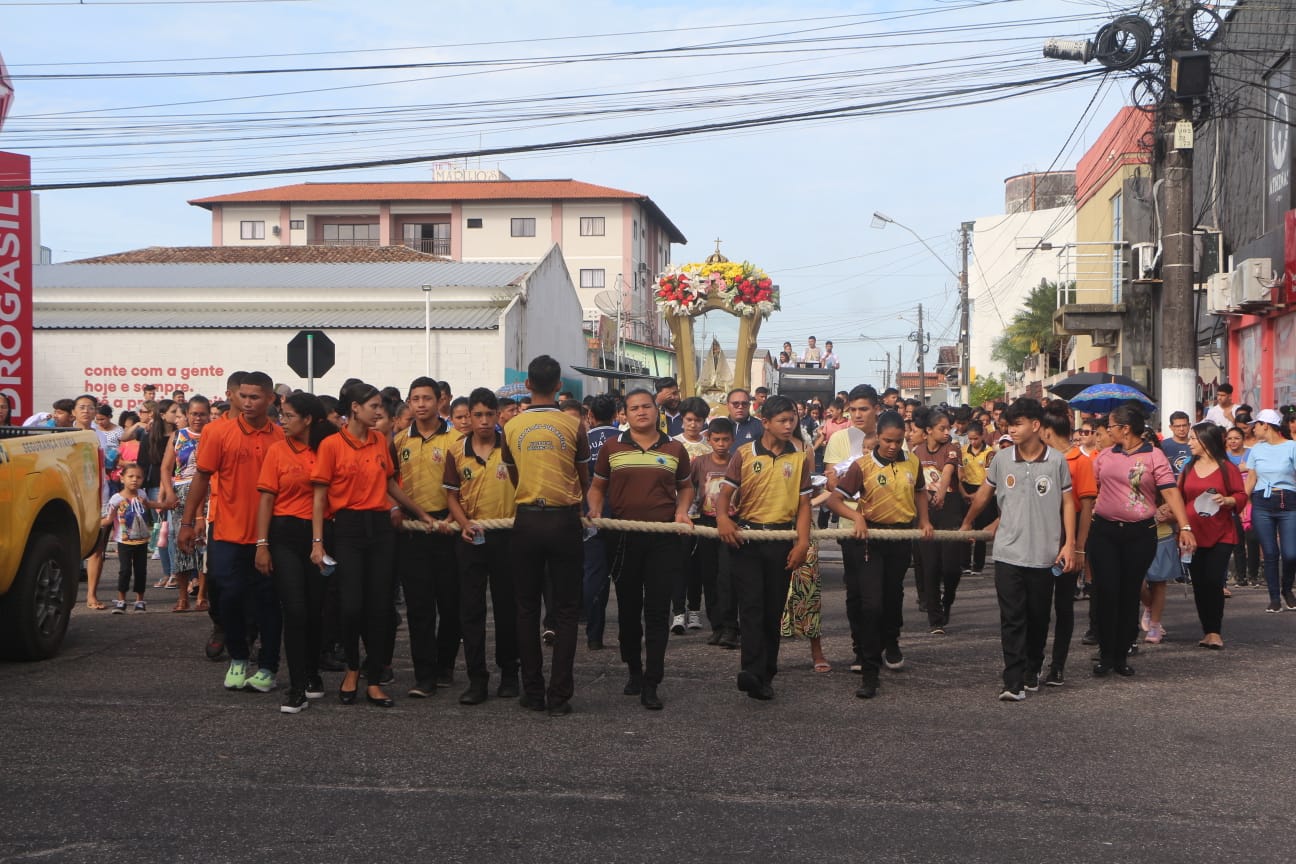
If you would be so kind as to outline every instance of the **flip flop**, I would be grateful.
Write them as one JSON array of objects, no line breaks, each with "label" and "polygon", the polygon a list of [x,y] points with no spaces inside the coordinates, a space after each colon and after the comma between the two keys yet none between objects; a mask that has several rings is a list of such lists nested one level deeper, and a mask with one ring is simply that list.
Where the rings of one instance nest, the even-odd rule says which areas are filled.
[{"label": "flip flop", "polygon": [[87,608],[93,610],[103,610],[107,608],[106,604],[99,602],[94,602],[90,603],[87,603]]},{"label": "flip flop", "polygon": [[192,611],[199,612],[204,612],[210,610],[210,605],[208,601],[199,601],[192,607]]},{"label": "flip flop", "polygon": [[193,611],[188,605],[184,606],[176,605],[170,610],[174,613],[187,613]]},{"label": "flip flop", "polygon": [[831,671],[832,667],[827,661],[820,661],[815,663],[813,668],[815,673],[827,673]]}]

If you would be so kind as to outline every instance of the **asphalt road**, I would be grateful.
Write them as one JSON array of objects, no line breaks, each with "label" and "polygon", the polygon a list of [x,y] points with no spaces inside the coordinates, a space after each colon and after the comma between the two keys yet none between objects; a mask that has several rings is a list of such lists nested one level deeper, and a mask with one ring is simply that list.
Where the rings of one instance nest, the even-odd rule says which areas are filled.
[{"label": "asphalt road", "polygon": [[41,664],[0,664],[0,861],[114,862],[333,861],[572,861],[1169,862],[1290,861],[1290,804],[1294,796],[1291,651],[1296,642],[1296,613],[1263,614],[1264,591],[1238,588],[1225,613],[1225,652],[1202,651],[1191,599],[1172,587],[1165,644],[1142,649],[1135,679],[1092,679],[1078,629],[1065,688],[1032,694],[1024,704],[1000,704],[997,612],[990,578],[965,580],[947,636],[928,636],[907,592],[906,670],[884,675],[879,699],[856,700],[838,562],[825,560],[825,642],[834,672],[813,674],[806,642],[784,641],[776,701],[760,704],[735,690],[736,653],[704,645],[702,631],[671,639],[661,712],[648,712],[620,693],[625,676],[615,650],[577,652],[575,714],[553,719],[496,699],[472,708],[457,705],[458,686],[429,701],[401,698],[411,679],[403,631],[397,648],[395,710],[341,705],[331,696],[296,717],[278,713],[280,694],[225,693],[222,667],[203,658],[206,616],[169,614],[171,592],[149,590],[150,612],[117,616],[78,609],[61,656]]}]

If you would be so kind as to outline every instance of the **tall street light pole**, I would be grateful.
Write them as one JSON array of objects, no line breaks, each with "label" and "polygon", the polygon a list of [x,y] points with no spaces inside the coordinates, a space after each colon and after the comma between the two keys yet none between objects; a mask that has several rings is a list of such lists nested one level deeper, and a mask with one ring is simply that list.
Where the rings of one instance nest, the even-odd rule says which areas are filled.
[{"label": "tall street light pole", "polygon": [[431,377],[431,298],[432,286],[428,284],[421,285],[424,294],[425,304],[425,376]]},{"label": "tall street light pole", "polygon": [[[968,272],[969,233],[973,223],[965,222],[961,224],[963,269],[961,273],[956,272],[918,233],[908,226],[880,212],[875,211],[872,216],[871,227],[882,230],[889,224],[893,224],[911,234],[958,282],[960,295],[960,337],[959,341],[960,361],[960,385],[961,401],[966,403],[970,393],[970,366]],[[920,386],[925,398],[925,377]],[[920,350],[920,366],[923,357]]]}]

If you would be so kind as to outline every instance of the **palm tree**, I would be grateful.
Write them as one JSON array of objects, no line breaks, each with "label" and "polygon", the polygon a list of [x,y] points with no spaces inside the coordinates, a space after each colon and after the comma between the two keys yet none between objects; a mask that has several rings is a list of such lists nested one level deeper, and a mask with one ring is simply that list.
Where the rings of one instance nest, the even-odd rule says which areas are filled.
[{"label": "palm tree", "polygon": [[[1040,284],[1031,290],[1022,309],[1016,311],[1004,334],[995,341],[992,351],[992,358],[1002,362],[1013,372],[1021,371],[1026,358],[1033,354],[1048,354],[1050,370],[1060,367],[1058,353],[1063,337],[1054,334],[1053,317],[1057,308],[1058,284],[1042,279]],[[1071,290],[1073,286],[1067,285],[1067,291]]]}]

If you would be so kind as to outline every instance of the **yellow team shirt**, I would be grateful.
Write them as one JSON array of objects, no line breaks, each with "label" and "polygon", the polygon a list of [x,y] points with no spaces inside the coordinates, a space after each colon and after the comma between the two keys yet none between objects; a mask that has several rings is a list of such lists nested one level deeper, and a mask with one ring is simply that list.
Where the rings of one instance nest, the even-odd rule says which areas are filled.
[{"label": "yellow team shirt", "polygon": [[980,486],[985,483],[987,468],[993,456],[993,448],[986,444],[979,453],[975,453],[968,447],[963,447],[963,482],[972,486]]},{"label": "yellow team shirt", "polygon": [[438,431],[427,437],[420,436],[414,424],[396,436],[394,442],[401,487],[420,508],[433,515],[444,514],[448,508],[446,491],[444,484],[446,463],[451,450],[461,442],[463,435],[440,418]]},{"label": "yellow team shirt", "polygon": [[460,444],[452,449],[446,462],[443,485],[446,490],[457,492],[463,509],[469,518],[475,520],[512,518],[515,513],[514,487],[507,468],[502,459],[502,434],[497,433],[495,444],[485,461],[473,450],[471,436],[462,438]]},{"label": "yellow team shirt", "polygon": [[724,482],[737,490],[736,517],[743,522],[762,524],[779,524],[795,522],[801,496],[810,496],[812,489],[810,465],[805,452],[798,450],[789,442],[782,452],[775,453],[765,448],[759,439],[742,445],[732,457]]},{"label": "yellow team shirt", "polygon": [[873,451],[856,460],[837,484],[836,492],[849,500],[859,494],[858,506],[868,522],[885,525],[910,524],[916,519],[916,495],[924,489],[924,478],[918,459],[912,454],[906,454],[894,461],[884,460]]},{"label": "yellow team shirt", "polygon": [[506,424],[503,435],[502,460],[505,465],[514,467],[518,475],[515,496],[516,505],[574,506],[581,503],[583,495],[577,464],[588,464],[590,457],[589,441],[584,428],[579,421],[552,405],[530,407],[519,413]]}]

